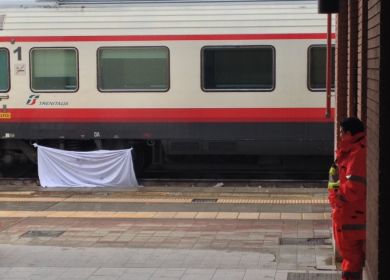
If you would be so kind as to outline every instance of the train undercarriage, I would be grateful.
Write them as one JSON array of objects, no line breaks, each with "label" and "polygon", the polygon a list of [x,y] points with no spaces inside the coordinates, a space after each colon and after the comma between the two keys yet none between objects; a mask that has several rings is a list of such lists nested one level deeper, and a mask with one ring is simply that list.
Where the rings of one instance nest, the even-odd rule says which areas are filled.
[{"label": "train undercarriage", "polygon": [[[103,149],[111,150],[133,148],[133,159],[136,176],[140,178],[187,178],[222,179],[227,178],[248,179],[326,179],[327,173],[327,168],[332,161],[332,156],[324,154],[310,154],[303,152],[299,155],[292,153],[265,153],[263,148],[259,148],[263,143],[256,141],[188,141],[154,140],[97,139],[87,140],[53,139],[49,140],[0,140],[0,178],[38,178],[37,167],[37,151],[32,144],[37,143],[44,146],[66,150],[81,151],[89,151]],[[255,152],[262,150],[261,155]]]}]

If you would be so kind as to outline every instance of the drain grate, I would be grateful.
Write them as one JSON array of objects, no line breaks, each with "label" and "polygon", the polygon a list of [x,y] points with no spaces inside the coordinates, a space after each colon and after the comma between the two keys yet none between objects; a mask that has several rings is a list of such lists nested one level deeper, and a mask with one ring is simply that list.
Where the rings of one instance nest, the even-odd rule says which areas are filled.
[{"label": "drain grate", "polygon": [[199,198],[195,198],[191,200],[191,203],[215,203],[219,200],[217,199],[207,199]]},{"label": "drain grate", "polygon": [[48,231],[31,230],[33,231],[28,231],[24,233],[21,237],[31,237],[58,237],[62,235],[65,231],[54,231],[46,230]]},{"label": "drain grate", "polygon": [[341,277],[341,273],[300,273],[290,272],[289,274],[288,272],[287,280],[339,280]]},{"label": "drain grate", "polygon": [[332,243],[331,239],[329,238],[280,238],[280,245],[331,245]]}]

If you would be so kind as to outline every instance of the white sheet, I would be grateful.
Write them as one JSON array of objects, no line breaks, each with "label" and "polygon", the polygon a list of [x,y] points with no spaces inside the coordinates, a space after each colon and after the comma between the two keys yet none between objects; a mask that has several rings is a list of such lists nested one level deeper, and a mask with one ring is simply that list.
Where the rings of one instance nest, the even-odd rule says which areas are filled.
[{"label": "white sheet", "polygon": [[131,149],[117,150],[101,150],[89,152],[82,152],[68,151],[46,147],[35,144],[34,145],[38,150],[38,174],[41,186],[46,187],[137,187],[138,185],[133,166]]}]

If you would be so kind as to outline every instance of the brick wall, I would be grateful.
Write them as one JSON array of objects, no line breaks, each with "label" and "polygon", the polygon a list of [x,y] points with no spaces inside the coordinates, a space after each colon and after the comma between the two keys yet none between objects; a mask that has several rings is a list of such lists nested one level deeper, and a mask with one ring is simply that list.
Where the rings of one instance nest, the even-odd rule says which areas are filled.
[{"label": "brick wall", "polygon": [[367,232],[366,259],[364,271],[364,279],[371,280],[389,280],[390,240],[390,232],[385,225],[389,222],[388,218],[390,211],[390,178],[389,173],[390,159],[388,150],[390,146],[390,90],[388,86],[390,82],[389,74],[390,70],[389,64],[390,38],[389,32],[390,28],[386,27],[384,17],[390,15],[390,1],[378,0],[364,0],[348,1],[340,0],[337,26],[336,59],[336,121],[335,130],[339,127],[340,120],[347,116],[359,116],[367,126]]},{"label": "brick wall", "polygon": [[384,198],[385,189],[390,194],[390,184],[383,171],[386,161],[384,157],[384,150],[389,144],[385,145],[390,128],[385,129],[387,125],[384,114],[390,111],[383,100],[390,98],[383,79],[379,77],[388,75],[384,67],[384,49],[389,49],[384,47],[384,29],[381,25],[381,13],[384,14],[383,7],[384,0],[368,0],[346,1],[339,0],[340,7],[337,24],[336,65],[337,71],[336,80],[336,129],[338,129],[340,120],[347,116],[358,116],[366,124],[368,144],[367,167],[368,192],[367,197],[367,255],[365,267],[365,278],[371,280],[386,279],[384,272],[388,270],[386,262],[389,258],[385,244],[388,239],[389,233],[384,231],[384,226],[380,227],[385,221],[388,212],[389,198]]},{"label": "brick wall", "polygon": [[367,64],[367,0],[359,0],[357,9],[358,17],[357,24],[358,32],[357,45],[358,43],[357,60],[357,115],[366,125],[367,121]]},{"label": "brick wall", "polygon": [[348,94],[347,111],[347,115],[357,117],[357,102],[358,98],[357,93],[357,77],[358,55],[358,1],[349,1],[348,8]]},{"label": "brick wall", "polygon": [[348,53],[348,1],[340,1],[339,4],[340,5],[339,12],[337,15],[336,36],[336,57],[335,61],[336,73],[336,100],[335,109],[336,107],[335,116],[335,145],[336,147],[339,140],[339,127],[340,123],[347,115],[347,107],[348,85],[348,59],[347,61]]},{"label": "brick wall", "polygon": [[367,225],[366,264],[365,268],[366,276],[370,280],[386,278],[380,277],[379,256],[379,250],[378,246],[380,241],[379,236],[379,207],[380,180],[379,176],[380,144],[380,136],[379,132],[380,124],[380,51],[381,44],[380,29],[380,20],[381,0],[368,0],[367,27],[367,120],[367,137],[368,143],[367,166],[367,185],[369,189],[367,193]]}]

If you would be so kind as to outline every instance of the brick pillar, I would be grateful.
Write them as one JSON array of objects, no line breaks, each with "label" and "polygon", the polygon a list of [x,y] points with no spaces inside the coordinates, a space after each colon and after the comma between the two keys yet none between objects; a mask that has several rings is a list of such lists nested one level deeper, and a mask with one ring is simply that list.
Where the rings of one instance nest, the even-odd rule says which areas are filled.
[{"label": "brick pillar", "polygon": [[358,48],[358,1],[354,0],[349,2],[348,9],[348,92],[347,115],[357,117],[357,72]]},{"label": "brick pillar", "polygon": [[390,209],[390,179],[387,170],[390,163],[388,153],[390,137],[390,127],[389,116],[390,112],[389,81],[388,74],[390,70],[388,53],[390,47],[388,41],[390,39],[389,28],[385,26],[385,17],[388,17],[390,12],[389,1],[379,0],[368,0],[367,33],[367,142],[368,146],[367,163],[367,232],[365,274],[365,279],[372,280],[385,280],[389,279],[389,272],[390,248],[389,240],[390,232],[386,226]]},{"label": "brick pillar", "polygon": [[337,16],[336,43],[336,90],[335,131],[335,137],[336,147],[339,140],[339,131],[340,123],[347,115],[347,109],[348,77],[348,65],[347,61],[348,55],[348,1],[339,1],[339,12]]},{"label": "brick pillar", "polygon": [[[389,223],[390,203],[390,178],[389,174],[390,170],[390,153],[389,149],[390,141],[390,82],[389,78],[390,68],[390,59],[389,55],[390,45],[390,28],[385,24],[386,19],[390,14],[390,4],[389,0],[380,1],[380,32],[380,51],[379,96],[379,126],[377,132],[379,132],[379,148],[375,149],[379,152],[379,168],[375,170],[379,180],[376,182],[379,186],[379,190],[377,195],[378,199],[377,210],[379,218],[378,221],[378,256],[378,280],[389,280],[390,240],[390,231],[387,225]],[[369,208],[374,206],[370,200]],[[369,178],[371,184],[373,180]]]},{"label": "brick pillar", "polygon": [[359,0],[358,7],[358,43],[357,80],[357,97],[358,95],[357,104],[357,116],[362,120],[365,125],[367,124],[367,61],[367,23],[368,17],[367,12],[367,0]]}]

